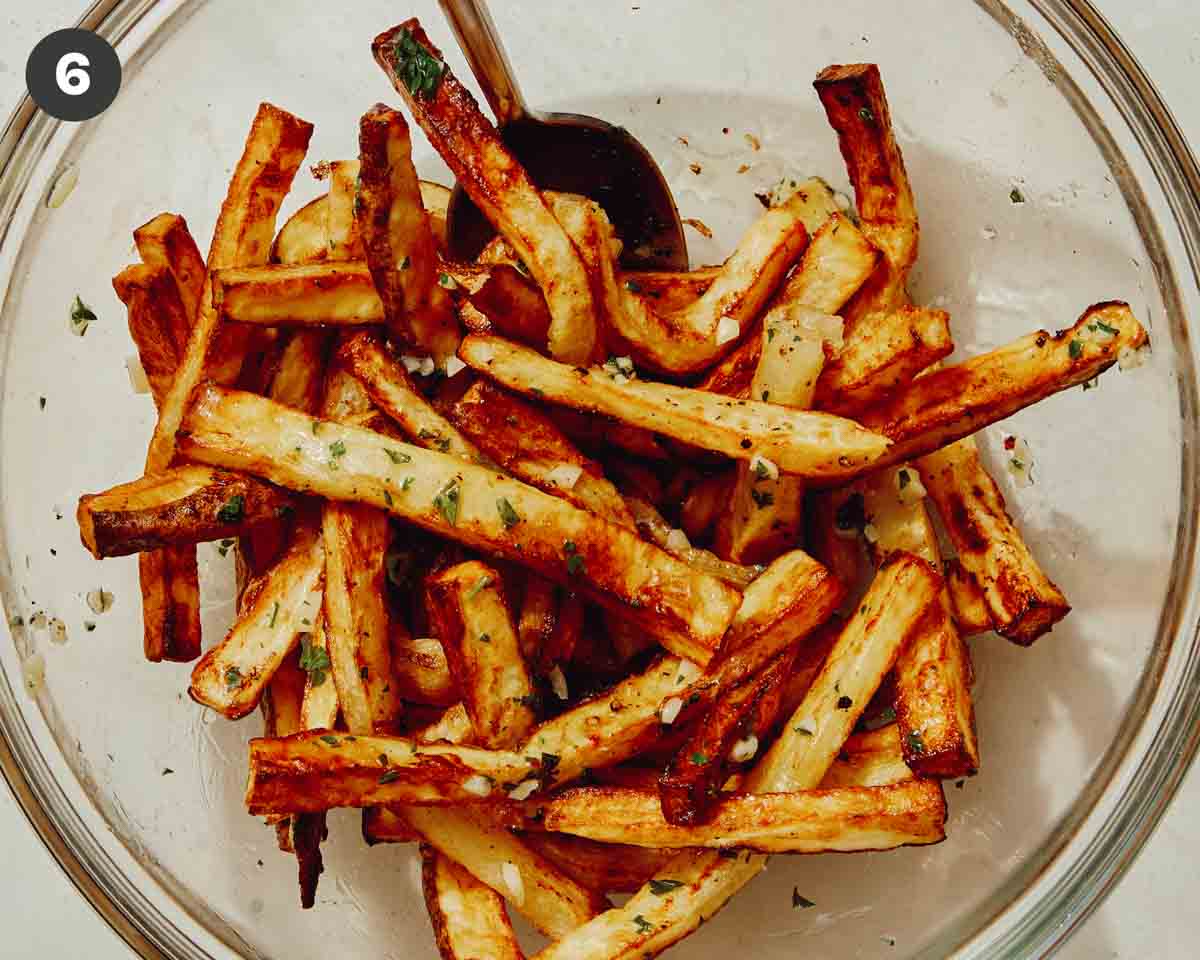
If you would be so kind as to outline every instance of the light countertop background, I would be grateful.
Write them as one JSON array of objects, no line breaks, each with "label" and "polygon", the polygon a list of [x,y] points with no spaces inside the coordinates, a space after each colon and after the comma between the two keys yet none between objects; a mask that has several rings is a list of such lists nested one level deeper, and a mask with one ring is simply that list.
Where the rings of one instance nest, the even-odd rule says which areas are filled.
[{"label": "light countertop background", "polygon": [[[1058,956],[1071,960],[1182,960],[1200,955],[1200,910],[1195,906],[1200,889],[1200,776],[1194,767],[1164,820],[1127,877]],[[87,957],[91,960],[129,960],[133,955],[80,897],[40,844],[7,790],[0,786],[0,956],[15,960]],[[1194,93],[1200,73],[1200,0],[1098,0],[1098,4],[1151,74],[1196,148],[1200,150],[1200,100]],[[35,43],[50,31],[73,24],[86,5],[82,0],[0,0],[0,118],[6,117],[24,91],[24,61]]]}]

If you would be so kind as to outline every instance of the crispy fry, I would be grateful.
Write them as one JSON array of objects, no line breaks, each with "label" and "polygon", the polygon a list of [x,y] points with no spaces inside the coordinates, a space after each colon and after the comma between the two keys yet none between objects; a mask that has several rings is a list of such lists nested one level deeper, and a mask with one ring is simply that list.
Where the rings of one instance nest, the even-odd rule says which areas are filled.
[{"label": "crispy fry", "polygon": [[328,235],[328,196],[319,196],[306,204],[294,213],[280,229],[273,242],[269,262],[275,263],[296,264],[310,263],[325,260],[329,254]]},{"label": "crispy fry", "polygon": [[358,185],[360,165],[359,160],[340,160],[329,162],[329,183],[327,201],[326,222],[328,259],[336,261],[363,260],[364,249],[357,215],[357,198],[360,193]]},{"label": "crispy fry", "polygon": [[[319,729],[335,729],[340,707],[336,684],[329,676],[329,652],[324,609],[318,609],[314,617],[303,617],[301,623],[307,632],[300,637],[302,662],[305,672],[305,681],[300,719],[301,723],[300,729],[310,730]],[[308,657],[307,661],[303,660],[306,639]],[[311,625],[303,623],[304,619],[311,619]]]},{"label": "crispy fry", "polygon": [[801,792],[727,796],[717,803],[710,821],[697,825],[674,825],[663,818],[654,792],[607,787],[585,787],[566,791],[546,803],[544,822],[547,829],[604,841],[663,848],[717,847],[786,853],[855,852],[940,842],[945,836],[946,805],[940,784],[930,781],[912,780],[881,787],[847,787]]},{"label": "crispy fry", "polygon": [[349,326],[379,324],[385,322],[383,304],[373,284],[369,270],[363,261],[331,261],[293,265],[285,264],[219,269],[212,274],[212,293],[214,305],[222,320],[241,324],[311,326]]},{"label": "crispy fry", "polygon": [[1008,513],[1000,489],[982,467],[973,437],[968,437],[922,458],[917,465],[958,554],[958,560],[981,590],[992,625],[997,632],[1018,644],[1029,645],[1049,630],[1071,610],[1065,596],[1040,568]]},{"label": "crispy fry", "polygon": [[887,672],[931,611],[940,612],[941,577],[924,561],[909,554],[894,553],[880,569],[858,612],[847,624],[803,702],[786,723],[781,734],[747,780],[747,788],[754,793],[809,789],[821,780]]},{"label": "crispy fry", "polygon": [[532,705],[534,688],[517,640],[499,574],[494,569],[474,560],[451,567],[426,581],[430,621],[440,637],[453,675],[457,678],[474,731],[474,741],[489,748],[519,742],[527,736],[535,721]]},{"label": "crispy fry", "polygon": [[246,799],[250,814],[318,812],[340,806],[361,807],[382,804],[410,804],[433,805],[477,803],[492,792],[491,784],[519,783],[534,770],[532,764],[518,752],[482,750],[474,747],[442,744],[418,745],[404,737],[346,735],[314,731],[279,739],[255,739],[250,742],[250,771]]},{"label": "crispy fry", "polygon": [[189,320],[174,277],[167,267],[138,264],[127,267],[113,279],[114,290],[127,309],[129,331],[138,351],[138,356],[156,405],[160,407],[169,389],[186,344]]},{"label": "crispy fry", "polygon": [[152,268],[164,267],[169,270],[177,286],[177,291],[184,308],[184,322],[180,323],[177,317],[170,317],[170,335],[182,358],[192,326],[199,312],[206,271],[205,263],[183,217],[176,214],[162,213],[134,231],[134,241],[143,263]]},{"label": "crispy fry", "polygon": [[476,463],[484,461],[481,451],[432,406],[417,389],[402,365],[390,355],[376,334],[364,331],[344,337],[338,351],[338,358],[363,385],[374,403],[400,426],[404,433],[422,446]]},{"label": "crispy fry", "polygon": [[304,619],[313,617],[320,608],[320,595],[325,559],[320,540],[311,536],[300,536],[274,569],[247,587],[238,619],[222,642],[207,652],[193,670],[189,690],[192,698],[232,719],[243,717],[257,706],[264,690],[279,665],[297,645]]},{"label": "crispy fry", "polygon": [[451,860],[424,844],[421,850],[423,891],[439,951],[443,960],[471,960],[476,957],[499,960],[524,960],[502,900],[497,894]]},{"label": "crispy fry", "polygon": [[411,638],[406,630],[395,632],[393,636],[393,670],[396,677],[397,687],[405,699],[440,706],[450,706],[459,701],[460,695],[456,684],[450,674],[447,660],[441,642],[434,638]]},{"label": "crispy fry", "polygon": [[[228,266],[266,262],[278,209],[304,156],[312,130],[311,125],[265,102],[258,110],[217,221],[207,263],[208,271]],[[199,589],[194,546],[185,546],[143,553],[138,560],[143,601],[144,645],[147,659],[192,659],[200,649]],[[234,328],[225,333],[211,304],[208,281],[200,295],[196,318],[174,382],[162,404],[146,461],[146,474],[160,473],[172,466],[176,452],[176,435],[193,390],[206,376],[228,383],[236,379],[241,369],[247,334]],[[191,272],[174,268],[177,279]]]},{"label": "crispy fry", "polygon": [[82,543],[97,558],[128,555],[173,544],[188,545],[234,537],[260,522],[273,519],[293,510],[293,498],[285,491],[245,475],[207,467],[190,465],[172,468],[164,473],[143,477],[99,494],[84,494],[80,499],[77,516]]},{"label": "crispy fry", "polygon": [[[940,777],[959,777],[974,774],[980,765],[970,686],[972,677],[970,653],[950,618],[950,603],[944,582],[940,592],[942,616],[931,616],[896,658],[894,706],[907,763],[918,775]],[[936,536],[920,490],[916,471],[907,465],[878,472],[863,483],[864,508],[874,534],[872,551],[880,560],[897,551],[908,551],[940,571],[942,563]]]},{"label": "crispy fry", "polygon": [[523,836],[524,842],[566,874],[597,893],[633,893],[658,873],[677,852],[646,847],[595,842],[582,837],[553,833],[528,833]]},{"label": "crispy fry", "polygon": [[464,340],[459,355],[469,365],[503,385],[523,393],[537,393],[552,402],[615,417],[620,420],[737,459],[749,460],[756,454],[772,459],[782,471],[832,480],[855,473],[882,456],[887,442],[852,422],[822,414],[789,410],[758,401],[734,402],[706,392],[663,384],[637,381],[619,382],[602,368],[578,369],[541,357],[529,349],[493,336],[471,335]]},{"label": "crispy fry", "polygon": [[[242,468],[292,488],[302,488],[320,495],[369,504],[460,542],[489,549],[554,579],[571,583],[592,598],[640,624],[669,646],[702,663],[710,659],[735,611],[740,596],[733,588],[695,571],[637,537],[632,531],[580,510],[563,501],[464,461],[404,444],[372,431],[312,419],[259,397],[214,386],[200,388],[185,424],[188,433],[181,447],[192,460]],[[506,500],[519,522],[514,523],[499,501]],[[395,464],[389,450],[408,461]],[[329,469],[331,457],[340,469]]]},{"label": "crispy fry", "polygon": [[440,368],[456,351],[460,335],[450,295],[439,281],[437,252],[429,220],[422,203],[422,193],[411,158],[411,144],[407,122],[399,112],[378,103],[361,117],[359,129],[360,183],[358,216],[366,258],[391,331],[398,339],[433,355]]},{"label": "crispy fry", "polygon": [[269,389],[270,398],[284,405],[310,413],[318,409],[324,384],[326,361],[330,340],[329,335],[322,331],[295,331],[283,347],[280,362]]},{"label": "crispy fry", "polygon": [[992,351],[924,375],[858,415],[863,426],[881,432],[894,442],[872,465],[873,469],[930,453],[1053,394],[1093,379],[1117,362],[1119,352],[1143,348],[1149,341],[1146,333],[1125,303],[1113,302],[1091,306],[1073,326],[1054,335],[1040,330]]},{"label": "crispy fry", "polygon": [[469,388],[449,411],[450,420],[495,462],[519,479],[617,523],[632,527],[633,520],[621,496],[605,477],[599,464],[582,455],[550,418],[532,405],[484,380],[480,380]]},{"label": "crispy fry", "polygon": [[899,725],[892,723],[873,731],[854,734],[844,744],[837,759],[830,767],[820,785],[821,789],[849,786],[866,787],[883,786],[912,779],[914,773],[904,762]]},{"label": "crispy fry", "polygon": [[507,264],[497,264],[492,266],[473,289],[468,287],[467,300],[485,318],[495,332],[539,349],[546,343],[552,319],[544,297],[536,285],[516,268]]},{"label": "crispy fry", "polygon": [[[553,320],[548,335],[550,353],[566,362],[585,363],[593,358],[599,332],[587,275],[577,251],[520,164],[505,147],[493,125],[484,117],[474,99],[444,64],[439,50],[432,44],[415,17],[375,38],[372,47],[375,58],[405,101],[416,120],[472,200],[506,238],[544,291]],[[442,66],[433,92],[414,95],[400,77],[405,55],[400,40],[406,35]]]},{"label": "crispy fry", "polygon": [[985,595],[975,580],[965,569],[956,556],[945,562],[943,570],[951,605],[951,614],[962,636],[970,637],[993,630],[993,626]]},{"label": "crispy fry", "polygon": [[477,879],[502,895],[548,937],[559,937],[595,916],[606,905],[603,897],[574,880],[536,852],[508,829],[481,811],[468,808],[411,807],[404,814],[427,842],[468,871]]},{"label": "crispy fry", "polygon": [[460,702],[447,708],[436,722],[417,731],[414,737],[419,744],[426,744],[442,742],[460,744],[474,742],[475,728],[464,704]]},{"label": "crispy fry", "polygon": [[[765,702],[773,703],[777,711],[785,679],[795,658],[795,649],[782,653],[758,674],[724,694],[697,723],[691,735],[684,742],[659,781],[658,788],[662,816],[667,823],[683,826],[706,822],[719,799],[719,791],[734,769],[757,753],[757,735],[746,727]],[[773,724],[775,710],[766,710],[770,717],[765,726]],[[738,756],[739,748],[749,756]]]}]

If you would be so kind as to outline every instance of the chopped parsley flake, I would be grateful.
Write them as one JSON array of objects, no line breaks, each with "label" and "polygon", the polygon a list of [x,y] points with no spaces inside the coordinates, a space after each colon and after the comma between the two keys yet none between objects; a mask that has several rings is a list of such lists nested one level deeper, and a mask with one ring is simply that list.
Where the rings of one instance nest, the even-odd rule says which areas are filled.
[{"label": "chopped parsley flake", "polygon": [[234,545],[235,541],[232,539],[224,539],[220,541],[217,549],[220,556],[225,557],[227,554],[229,549]]},{"label": "chopped parsley flake", "polygon": [[635,916],[633,921],[639,934],[647,934],[655,931],[655,925],[647,921],[643,915],[640,914]]},{"label": "chopped parsley flake", "polygon": [[301,642],[300,667],[307,673],[310,684],[314,687],[319,687],[324,683],[328,672],[331,667],[331,662],[326,649],[313,643],[310,637],[302,635]]},{"label": "chopped parsley flake", "polygon": [[663,896],[684,885],[682,881],[671,879],[663,879],[655,878],[650,880],[649,886],[652,893],[657,896]]},{"label": "chopped parsley flake", "polygon": [[412,95],[416,98],[432,98],[436,93],[446,66],[412,36],[411,30],[405,29],[401,33],[399,38],[393,49],[394,66],[401,80]]},{"label": "chopped parsley flake", "polygon": [[709,759],[706,755],[700,752],[694,752],[690,758],[691,762],[698,766],[702,766],[708,763]]},{"label": "chopped parsley flake", "polygon": [[69,316],[71,332],[80,337],[84,336],[90,323],[97,320],[95,313],[76,295],[71,303]]},{"label": "chopped parsley flake", "polygon": [[270,617],[267,626],[273,628],[276,623],[279,610],[279,601],[274,601]]},{"label": "chopped parsley flake", "polygon": [[921,754],[925,752],[925,748],[920,731],[912,730],[905,736],[905,744],[913,754]]},{"label": "chopped parsley flake", "polygon": [[412,460],[411,456],[399,451],[394,450],[390,448],[385,448],[385,452],[391,461],[395,464],[409,463]]},{"label": "chopped parsley flake", "polygon": [[753,488],[750,492],[750,496],[759,509],[773,505],[775,501],[773,493],[769,491],[761,491]]},{"label": "chopped parsley flake", "polygon": [[493,581],[492,577],[488,575],[483,575],[472,585],[465,595],[464,599],[468,601],[473,599],[484,589],[492,585]]},{"label": "chopped parsley flake", "polygon": [[458,480],[454,478],[434,497],[433,503],[447,523],[452,526],[456,525],[459,513],[460,499],[460,488]]},{"label": "chopped parsley flake", "polygon": [[387,770],[379,778],[378,782],[381,786],[387,784],[399,779],[401,773],[397,770]]},{"label": "chopped parsley flake", "polygon": [[346,448],[344,442],[339,440],[329,445],[329,451],[332,459],[338,459],[346,453]]},{"label": "chopped parsley flake", "polygon": [[235,494],[218,510],[217,518],[220,522],[227,523],[236,523],[242,520],[244,513],[244,496],[240,494]]},{"label": "chopped parsley flake", "polygon": [[331,746],[338,746],[340,742],[337,737],[330,735],[322,735],[320,740]]},{"label": "chopped parsley flake", "polygon": [[799,893],[798,888],[794,887],[792,895],[792,904],[793,908],[807,909],[816,906],[815,902],[810,900]]},{"label": "chopped parsley flake", "polygon": [[1068,349],[1070,359],[1075,360],[1079,359],[1083,352],[1083,344],[1079,339],[1074,338],[1069,342]]},{"label": "chopped parsley flake", "polygon": [[230,666],[225,670],[224,678],[227,688],[232,689],[236,688],[241,682],[243,678],[241,672],[236,666]]},{"label": "chopped parsley flake", "polygon": [[505,529],[510,529],[521,522],[521,518],[506,498],[502,497],[497,499],[496,504],[498,512]]},{"label": "chopped parsley flake", "polygon": [[1014,204],[1022,204],[1026,202],[1023,194],[1020,189],[1014,186],[1010,192],[1010,201]]}]

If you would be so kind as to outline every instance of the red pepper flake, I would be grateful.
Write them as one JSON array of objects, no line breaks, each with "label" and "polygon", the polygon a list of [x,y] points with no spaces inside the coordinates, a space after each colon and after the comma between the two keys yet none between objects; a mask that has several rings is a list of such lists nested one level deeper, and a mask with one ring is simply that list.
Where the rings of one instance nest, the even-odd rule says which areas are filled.
[{"label": "red pepper flake", "polygon": [[1009,450],[1014,450],[1016,443],[1016,436],[1010,435],[1004,438],[1004,449]]}]

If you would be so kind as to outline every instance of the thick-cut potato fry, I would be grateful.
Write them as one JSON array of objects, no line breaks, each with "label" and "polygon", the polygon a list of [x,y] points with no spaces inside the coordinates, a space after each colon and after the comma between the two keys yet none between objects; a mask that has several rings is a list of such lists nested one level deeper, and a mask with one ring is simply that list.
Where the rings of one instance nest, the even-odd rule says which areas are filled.
[{"label": "thick-cut potato fry", "polygon": [[330,337],[326,332],[315,330],[301,330],[293,333],[288,339],[282,350],[280,361],[269,389],[270,398],[282,404],[310,413],[318,409],[321,402]]},{"label": "thick-cut potato fry", "polygon": [[542,651],[552,645],[557,622],[559,603],[557,588],[553,583],[530,572],[526,578],[521,610],[517,630],[522,657],[528,662],[535,662]]},{"label": "thick-cut potato fry", "polygon": [[606,906],[605,898],[570,877],[536,852],[500,822],[485,812],[467,808],[413,807],[405,810],[404,815],[428,843],[459,864],[481,882],[502,895],[543,933],[552,938],[562,936],[593,917]]},{"label": "thick-cut potato fry", "polygon": [[981,464],[973,437],[968,437],[918,460],[919,471],[956,549],[960,565],[980,587],[994,630],[1017,644],[1029,645],[1049,630],[1071,610],[1065,596],[1040,568],[1007,511],[1003,495]]},{"label": "thick-cut potato fry", "polygon": [[324,552],[319,538],[302,535],[274,569],[247,586],[238,618],[224,640],[207,652],[193,670],[189,690],[192,698],[231,719],[243,717],[257,706],[264,690],[278,666],[295,648],[306,619],[314,618],[320,608],[320,594],[325,565]]},{"label": "thick-cut potato fry", "polygon": [[518,478],[619,524],[632,527],[634,522],[620,494],[604,476],[599,464],[582,455],[551,419],[534,406],[483,379],[469,388],[450,410],[449,415],[454,424],[495,462]]},{"label": "thick-cut potato fry", "polygon": [[318,812],[340,806],[361,807],[382,804],[469,804],[485,800],[492,791],[492,784],[521,783],[535,768],[520,752],[483,750],[475,747],[443,744],[417,745],[409,737],[361,736],[312,731],[281,739],[255,739],[250,742],[250,768],[246,799],[250,814]]},{"label": "thick-cut potato fry", "polygon": [[671,527],[652,505],[631,496],[625,502],[633,516],[638,529],[646,539],[650,540],[696,569],[701,570],[744,590],[758,575],[759,569],[723,560],[708,550],[696,548],[678,537],[679,531]]},{"label": "thick-cut potato fry", "polygon": [[339,160],[329,162],[329,183],[326,218],[328,259],[336,261],[362,260],[364,256],[363,242],[360,233],[357,211],[359,191],[358,185],[360,164],[358,160]]},{"label": "thick-cut potato fry", "polygon": [[879,570],[858,611],[846,625],[803,702],[785,724],[782,733],[747,780],[746,787],[756,793],[808,789],[820,782],[887,672],[931,612],[940,613],[941,577],[923,560],[909,554],[894,553]]},{"label": "thick-cut potato fry", "polygon": [[325,260],[328,256],[328,197],[324,195],[312,200],[295,212],[278,232],[272,245],[270,259],[273,263],[296,264],[310,263]]},{"label": "thick-cut potato fry", "polygon": [[[894,707],[907,763],[919,776],[958,777],[975,774],[980,764],[970,687],[972,676],[970,653],[950,617],[950,601],[943,581],[940,594],[942,616],[930,616],[896,659]],[[872,552],[881,560],[897,550],[915,554],[940,571],[942,563],[936,535],[919,489],[915,468],[903,466],[877,472],[862,483],[864,511],[873,532]]]},{"label": "thick-cut potato fry", "polygon": [[501,897],[451,860],[427,845],[421,847],[423,892],[438,948],[443,960],[524,960]]},{"label": "thick-cut potato fry", "polygon": [[426,581],[430,622],[441,639],[450,667],[460,689],[474,730],[474,742],[489,748],[518,743],[527,736],[535,721],[532,705],[534,688],[520,649],[498,572],[479,561],[469,561],[449,568]]},{"label": "thick-cut potato fry", "polygon": [[[874,64],[832,65],[821,72],[813,83],[835,133],[855,192],[861,230],[870,241],[883,252],[882,279],[859,306],[859,310],[885,310],[906,302],[906,277],[918,255],[919,229],[914,197],[894,131],[879,68]],[[852,314],[847,318],[850,332],[858,319]]]},{"label": "thick-cut potato fry", "polygon": [[598,203],[582,195],[545,191],[543,199],[575,247],[588,279],[598,328],[597,351],[603,346],[624,310],[621,289],[618,285],[616,259],[619,254],[620,246],[607,215]]},{"label": "thick-cut potato fry", "polygon": [[[220,212],[206,264],[209,271],[230,265],[266,263],[279,207],[304,156],[312,130],[311,125],[265,102],[258,110]],[[143,603],[144,645],[147,659],[192,659],[200,650],[199,588],[194,546],[181,546],[143,553],[138,560]],[[145,465],[147,475],[166,471],[175,460],[177,432],[194,388],[207,376],[228,384],[240,374],[248,334],[243,330],[221,327],[218,314],[211,306],[210,283],[205,281],[185,352],[170,391],[162,403]],[[188,271],[173,268],[178,281]]]},{"label": "thick-cut potato fry", "polygon": [[179,325],[176,318],[172,318],[171,339],[178,345],[181,358],[191,330],[200,308],[206,270],[205,263],[183,217],[177,214],[162,213],[134,231],[134,241],[143,263],[152,268],[166,267],[176,282],[179,297],[184,307],[185,325]]},{"label": "thick-cut potato fry", "polygon": [[429,225],[439,250],[444,256],[447,252],[447,219],[448,207],[451,197],[451,190],[443,185],[429,181],[419,181],[422,204],[427,214]]},{"label": "thick-cut potato fry", "polygon": [[[586,271],[575,247],[515,157],[506,148],[495,128],[480,111],[477,103],[448,68],[415,17],[375,38],[372,47],[375,58],[406,102],[415,119],[472,200],[505,237],[543,290],[552,318],[548,341],[550,354],[572,364],[592,361],[600,331]],[[440,73],[432,91],[412,92],[402,79],[405,63],[415,57],[430,57],[439,63]]]},{"label": "thick-cut potato fry", "polygon": [[492,551],[581,590],[590,597],[642,626],[669,647],[704,664],[711,658],[735,612],[740,598],[735,589],[696,571],[637,537],[635,533],[486,468],[396,441],[368,430],[312,419],[259,397],[210,385],[199,390],[186,422],[182,448],[192,460],[239,467],[287,486],[333,498],[368,503],[452,539]]},{"label": "thick-cut potato fry", "polygon": [[819,409],[848,416],[874,403],[884,400],[895,390],[902,387],[924,370],[949,355],[955,349],[949,328],[949,315],[944,311],[901,305],[890,311],[874,314],[845,339],[844,345],[826,367],[818,381],[815,406]]},{"label": "thick-cut potato fry", "polygon": [[851,786],[862,787],[883,786],[912,779],[914,773],[904,762],[899,725],[892,723],[875,730],[852,735],[843,746],[836,760],[829,768],[820,784],[820,789]]},{"label": "thick-cut potato fry", "polygon": [[683,826],[706,822],[719,798],[719,791],[734,769],[741,763],[752,758],[758,749],[757,735],[747,727],[764,702],[774,704],[775,710],[764,711],[770,716],[765,726],[771,725],[780,702],[785,679],[795,658],[795,649],[782,653],[759,673],[721,696],[696,724],[691,734],[683,743],[660,779],[658,789],[662,816],[666,822]]},{"label": "thick-cut potato fry", "polygon": [[985,594],[971,574],[967,572],[956,556],[944,563],[944,575],[950,600],[952,617],[962,636],[969,637],[988,632],[994,629]]},{"label": "thick-cut potato fry", "polygon": [[459,702],[447,708],[436,722],[420,729],[414,734],[414,738],[420,745],[441,742],[460,744],[474,742],[475,728],[463,702]]},{"label": "thick-cut potato fry", "polygon": [[186,345],[190,323],[175,280],[168,267],[139,264],[127,267],[112,280],[114,290],[127,309],[129,332],[138,351],[138,356],[156,405],[160,408],[169,389]]},{"label": "thick-cut potato fry", "polygon": [[608,910],[537,953],[531,960],[643,960],[657,955],[692,932],[715,915],[731,897],[761,871],[767,861],[764,855],[748,854],[729,858],[726,851],[707,850],[699,853],[683,852],[663,866],[656,879],[672,880],[671,889],[665,892],[651,880],[621,907]]},{"label": "thick-cut potato fry", "polygon": [[757,454],[770,459],[784,472],[835,480],[867,469],[885,450],[887,441],[852,422],[828,415],[791,410],[759,401],[734,401],[700,390],[635,380],[620,382],[603,368],[574,368],[540,356],[530,349],[496,337],[470,334],[463,342],[459,355],[471,367],[517,392],[540,395],[548,401],[608,416],[732,458],[748,460]]},{"label": "thick-cut potato fry", "polygon": [[911,780],[882,787],[843,787],[823,790],[755,795],[735,794],[719,800],[708,823],[676,826],[663,818],[655,792],[605,787],[574,788],[559,795],[546,803],[544,821],[546,829],[603,841],[663,848],[717,847],[780,853],[858,852],[940,842],[945,836],[946,803],[940,784],[932,781]]},{"label": "thick-cut potato fry", "polygon": [[602,843],[566,834],[531,832],[523,836],[524,842],[578,882],[598,893],[633,893],[657,874],[677,852],[637,846]]},{"label": "thick-cut potato fry", "polygon": [[437,638],[414,638],[409,636],[407,630],[398,630],[393,633],[392,651],[394,672],[398,690],[406,700],[438,706],[451,706],[460,701],[460,694],[450,671],[442,644]]},{"label": "thick-cut potato fry", "polygon": [[100,493],[81,496],[77,514],[82,544],[98,559],[152,550],[171,544],[192,544],[235,537],[257,523],[279,517],[293,510],[293,497],[285,491],[249,476],[219,469],[192,465],[173,468],[161,474],[149,475]]},{"label": "thick-cut potato fry", "polygon": [[467,289],[467,298],[471,306],[488,321],[491,329],[500,334],[527,344],[540,350],[546,342],[552,319],[544,297],[536,285],[516,268],[507,264],[494,264],[480,282]]},{"label": "thick-cut potato fry", "polygon": [[363,115],[359,124],[360,184],[356,200],[359,226],[366,258],[391,331],[401,340],[433,355],[440,368],[454,355],[461,335],[450,295],[440,281],[437,252],[429,220],[422,203],[422,192],[412,162],[408,124],[399,112],[378,103]]},{"label": "thick-cut potato fry", "polygon": [[1092,305],[1073,326],[1054,335],[1040,330],[999,348],[919,377],[878,404],[857,414],[862,424],[887,436],[893,443],[871,469],[903,461],[932,452],[1062,390],[1090,381],[1113,365],[1121,352],[1138,350],[1149,344],[1148,336],[1125,303],[1113,302]]},{"label": "thick-cut potato fry", "polygon": [[297,326],[348,326],[382,324],[385,318],[383,304],[376,290],[365,262],[360,260],[308,263],[296,265],[285,264],[219,269],[212,274],[212,293],[214,306],[222,320],[241,324]]},{"label": "thick-cut potato fry", "polygon": [[301,711],[301,729],[335,729],[340,708],[335,681],[329,676],[328,642],[323,607],[313,616],[310,632],[301,635],[302,651],[306,639],[308,644],[310,662],[305,665],[306,676]]},{"label": "thick-cut potato fry", "polygon": [[484,458],[479,449],[428,402],[416,387],[402,365],[390,354],[376,334],[363,331],[344,337],[338,350],[338,359],[364,386],[372,401],[399,425],[405,434],[422,446],[476,463],[484,462]]},{"label": "thick-cut potato fry", "polygon": [[[849,219],[834,212],[816,231],[796,268],[777,294],[774,302],[806,306],[826,314],[839,314],[847,301],[861,286],[875,268],[879,253],[863,236]],[[758,362],[763,340],[751,332],[727,357],[709,371],[699,385],[701,389],[741,398],[750,397],[752,378]],[[826,194],[828,187],[820,187]]]},{"label": "thick-cut potato fry", "polygon": [[721,272],[722,267],[703,267],[686,272],[666,271],[633,271],[622,273],[619,278],[621,284],[632,292],[643,295],[652,303],[656,312],[669,315],[691,306],[709,289]]},{"label": "thick-cut potato fry", "polygon": [[[768,562],[799,541],[803,524],[803,481],[794,476],[781,476],[777,467],[762,456],[757,459],[735,465],[735,483],[727,506],[716,526],[715,549],[719,555],[740,563]],[[764,319],[759,360],[752,380],[751,396],[755,399],[797,409],[811,408],[816,381],[825,363],[824,332],[831,324],[840,330],[840,321],[801,305],[785,304],[773,309]]]}]

